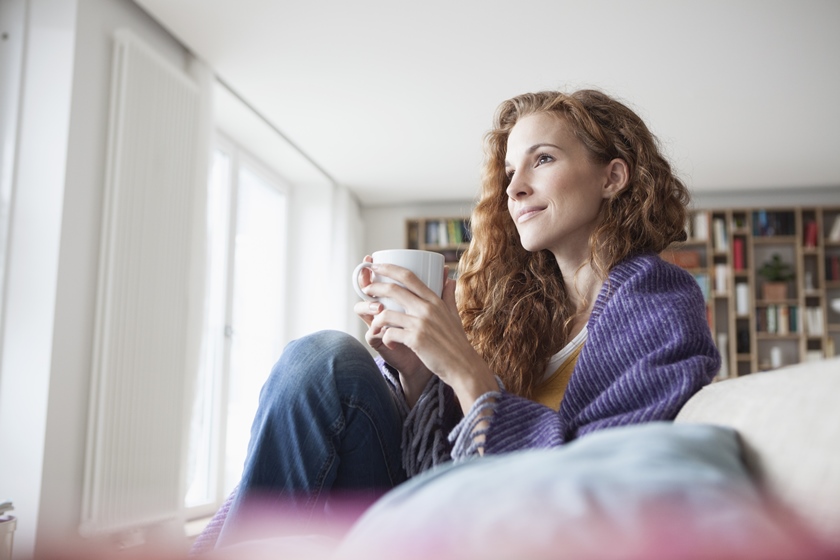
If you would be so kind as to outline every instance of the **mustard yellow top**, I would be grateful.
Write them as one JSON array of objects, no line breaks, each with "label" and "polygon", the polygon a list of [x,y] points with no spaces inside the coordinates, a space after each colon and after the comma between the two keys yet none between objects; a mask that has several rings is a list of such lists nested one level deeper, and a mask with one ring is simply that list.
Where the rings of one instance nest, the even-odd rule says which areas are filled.
[{"label": "mustard yellow top", "polygon": [[579,344],[568,356],[552,375],[545,380],[538,388],[533,400],[558,411],[574,369],[583,344]]}]

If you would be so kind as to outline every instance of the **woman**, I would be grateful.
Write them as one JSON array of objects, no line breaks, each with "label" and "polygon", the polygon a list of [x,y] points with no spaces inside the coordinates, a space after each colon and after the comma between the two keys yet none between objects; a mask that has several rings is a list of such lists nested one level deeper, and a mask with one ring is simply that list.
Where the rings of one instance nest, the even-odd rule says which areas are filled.
[{"label": "woman", "polygon": [[385,311],[379,303],[359,302],[354,309],[368,325],[366,341],[380,356],[375,363],[361,345],[342,333],[320,333],[290,344],[263,390],[243,476],[219,542],[235,541],[231,529],[245,510],[243,504],[257,495],[282,502],[294,518],[307,520],[333,510],[341,491],[385,490],[437,463],[477,455],[559,445],[601,428],[673,418],[685,402],[715,375],[721,362],[707,326],[702,295],[691,275],[662,261],[656,254],[684,236],[688,190],[674,175],[642,120],[623,104],[599,92],[586,90],[567,95],[556,91],[522,95],[501,104],[487,142],[487,155],[480,197],[471,220],[472,243],[459,264],[459,281],[448,280],[440,299],[407,270],[391,265],[374,265],[374,271],[404,284],[369,282],[365,289],[370,296],[394,298],[407,312]]}]

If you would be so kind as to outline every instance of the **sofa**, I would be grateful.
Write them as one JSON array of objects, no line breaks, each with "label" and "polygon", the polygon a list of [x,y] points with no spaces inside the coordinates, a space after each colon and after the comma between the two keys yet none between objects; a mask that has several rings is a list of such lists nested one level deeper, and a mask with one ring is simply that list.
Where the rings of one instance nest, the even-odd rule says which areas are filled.
[{"label": "sofa", "polygon": [[[840,558],[840,357],[715,382],[701,390],[685,405],[674,422],[660,422],[602,430],[558,448],[485,457],[440,467],[414,478],[383,496],[340,537],[327,532],[291,537],[262,537],[229,547],[196,553],[214,558],[459,559],[715,558],[760,559]],[[199,539],[211,544],[225,508]]]}]

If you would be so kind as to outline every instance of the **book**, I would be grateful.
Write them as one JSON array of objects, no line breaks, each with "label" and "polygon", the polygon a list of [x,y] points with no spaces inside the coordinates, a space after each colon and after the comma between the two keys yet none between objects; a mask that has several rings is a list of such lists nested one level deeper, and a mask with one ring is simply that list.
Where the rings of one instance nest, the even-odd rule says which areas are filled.
[{"label": "book", "polygon": [[781,335],[785,335],[789,333],[790,322],[789,315],[789,310],[788,305],[784,304],[777,305],[777,333]]},{"label": "book", "polygon": [[438,235],[439,229],[437,221],[427,221],[425,225],[425,243],[431,245],[438,244]]},{"label": "book", "polygon": [[718,251],[723,252],[728,250],[728,242],[724,218],[713,218],[713,226],[714,238],[713,238],[715,250]]},{"label": "book", "polygon": [[448,245],[450,244],[447,225],[445,221],[437,221],[438,233],[438,244],[444,246]]},{"label": "book", "polygon": [[821,307],[806,307],[804,320],[805,332],[811,336],[823,336],[823,315]]},{"label": "book", "polygon": [[767,236],[786,236],[793,235],[795,231],[795,213],[791,211],[774,211],[758,210],[753,213],[753,234],[758,237]]},{"label": "book", "polygon": [[709,286],[709,278],[707,274],[702,273],[692,274],[699,286],[703,295],[704,301],[708,302],[710,293]]},{"label": "book", "polygon": [[809,248],[816,248],[818,241],[818,229],[816,221],[810,220],[805,223],[804,228],[804,247]]},{"label": "book", "polygon": [[772,334],[777,333],[777,305],[768,305],[766,310],[767,316],[767,325],[766,332]]},{"label": "book", "polygon": [[744,248],[744,239],[740,237],[735,237],[733,240],[733,267],[735,271],[742,271],[745,269]]},{"label": "book", "polygon": [[747,283],[743,282],[736,283],[735,293],[736,297],[736,313],[740,316],[747,316],[749,313],[749,287]]},{"label": "book", "polygon": [[715,264],[715,292],[718,294],[724,294],[728,293],[728,289],[729,267],[725,264]]}]

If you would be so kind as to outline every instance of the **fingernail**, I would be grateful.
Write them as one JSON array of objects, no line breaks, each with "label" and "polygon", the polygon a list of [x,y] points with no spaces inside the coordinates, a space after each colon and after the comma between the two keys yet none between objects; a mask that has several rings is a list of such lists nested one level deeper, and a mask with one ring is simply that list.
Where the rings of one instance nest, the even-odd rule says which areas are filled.
[{"label": "fingernail", "polygon": [[372,303],[369,305],[369,309],[374,312],[377,313],[381,310],[380,309],[381,304],[377,303]]}]

